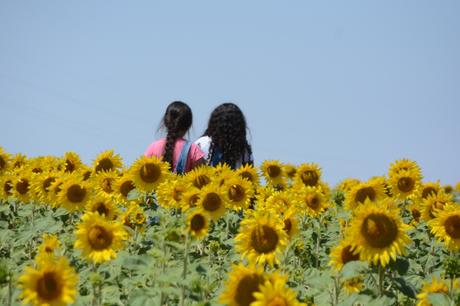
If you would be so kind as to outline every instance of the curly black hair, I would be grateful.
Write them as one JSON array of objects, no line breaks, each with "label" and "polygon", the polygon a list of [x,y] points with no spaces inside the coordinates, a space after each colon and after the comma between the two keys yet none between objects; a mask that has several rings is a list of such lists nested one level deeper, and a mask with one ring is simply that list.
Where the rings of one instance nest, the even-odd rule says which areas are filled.
[{"label": "curly black hair", "polygon": [[214,109],[210,117],[207,128],[203,135],[204,136],[209,136],[212,140],[209,152],[208,160],[212,161],[217,148],[219,148],[222,154],[221,162],[228,164],[232,169],[236,168],[238,162],[241,161],[245,164],[253,164],[253,161],[249,159],[252,155],[252,149],[249,143],[248,143],[246,135],[248,130],[245,117],[239,107],[233,103],[223,103]]},{"label": "curly black hair", "polygon": [[184,136],[191,126],[193,118],[191,108],[185,103],[181,101],[175,101],[169,104],[162,119],[162,125],[167,131],[166,142],[163,156],[163,160],[167,162],[172,166],[173,155],[174,145],[177,139]]}]

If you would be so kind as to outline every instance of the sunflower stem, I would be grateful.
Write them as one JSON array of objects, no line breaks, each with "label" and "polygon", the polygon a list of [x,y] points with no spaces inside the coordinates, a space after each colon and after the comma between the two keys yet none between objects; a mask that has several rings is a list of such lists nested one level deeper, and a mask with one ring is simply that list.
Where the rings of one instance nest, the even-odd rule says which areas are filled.
[{"label": "sunflower stem", "polygon": [[320,216],[320,219],[318,223],[317,232],[316,249],[316,262],[315,264],[316,268],[319,268],[320,264],[320,249],[321,231],[321,223],[322,219]]},{"label": "sunflower stem", "polygon": [[379,264],[378,268],[379,276],[378,283],[379,291],[379,295],[382,296],[383,296],[384,292],[384,281],[385,271],[383,267]]},{"label": "sunflower stem", "polygon": [[8,274],[8,294],[7,305],[10,306],[12,305],[13,292],[12,279],[12,274],[10,271]]},{"label": "sunflower stem", "polygon": [[[187,273],[188,255],[189,247],[189,234],[187,233],[186,235],[184,253],[183,272],[182,276],[182,280],[185,281],[185,280]],[[181,296],[180,305],[183,306],[184,306],[185,300],[185,295],[186,287],[185,282],[182,286],[181,291]]]}]

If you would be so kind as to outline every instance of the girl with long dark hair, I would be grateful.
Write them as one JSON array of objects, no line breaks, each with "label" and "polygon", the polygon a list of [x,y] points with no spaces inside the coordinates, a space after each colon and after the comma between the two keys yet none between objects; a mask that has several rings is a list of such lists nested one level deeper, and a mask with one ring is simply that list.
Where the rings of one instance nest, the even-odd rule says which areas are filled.
[{"label": "girl with long dark hair", "polygon": [[236,169],[246,164],[253,164],[252,148],[247,140],[247,126],[245,117],[239,107],[233,103],[223,103],[214,109],[210,116],[207,129],[202,136],[195,143],[200,147],[204,154],[206,160],[209,165],[214,166],[220,163],[227,163],[232,169]]},{"label": "girl with long dark hair", "polygon": [[169,163],[173,172],[180,173],[184,173],[189,171],[199,165],[205,163],[204,154],[198,146],[185,139],[184,136],[188,131],[192,124],[193,117],[191,109],[186,103],[180,101],[176,101],[169,104],[163,117],[161,123],[161,127],[167,131],[166,137],[156,141],[149,145],[144,154],[147,157],[155,156],[164,158],[162,160]]}]

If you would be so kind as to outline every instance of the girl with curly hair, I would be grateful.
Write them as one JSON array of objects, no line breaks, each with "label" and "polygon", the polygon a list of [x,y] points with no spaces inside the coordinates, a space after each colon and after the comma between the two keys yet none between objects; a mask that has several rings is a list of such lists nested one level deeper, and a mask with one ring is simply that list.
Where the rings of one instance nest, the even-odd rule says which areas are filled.
[{"label": "girl with curly hair", "polygon": [[163,117],[161,123],[160,128],[164,128],[167,132],[166,137],[156,141],[149,145],[144,154],[147,157],[157,156],[170,164],[172,171],[181,174],[189,171],[199,165],[205,163],[204,154],[197,145],[185,139],[184,136],[190,128],[192,124],[192,112],[190,108],[186,103],[180,101],[176,101],[169,104]]},{"label": "girl with curly hair", "polygon": [[200,147],[204,154],[206,160],[209,165],[214,166],[220,163],[227,163],[232,169],[236,169],[246,164],[253,164],[252,149],[246,138],[247,126],[245,118],[239,107],[233,103],[223,103],[214,109],[210,116],[207,129],[204,133],[195,143]]}]

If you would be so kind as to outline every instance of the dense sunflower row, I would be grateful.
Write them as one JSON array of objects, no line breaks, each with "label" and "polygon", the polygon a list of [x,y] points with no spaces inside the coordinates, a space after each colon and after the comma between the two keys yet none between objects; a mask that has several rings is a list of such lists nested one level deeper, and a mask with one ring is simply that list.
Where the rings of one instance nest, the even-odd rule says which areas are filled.
[{"label": "dense sunflower row", "polygon": [[[189,304],[262,305],[305,305],[310,304],[361,305],[373,302],[382,304],[429,305],[441,301],[454,304],[459,301],[458,278],[460,274],[460,262],[456,259],[460,250],[460,207],[457,200],[460,184],[454,188],[435,182],[424,182],[420,168],[415,161],[404,159],[391,163],[387,175],[374,177],[366,181],[346,179],[333,189],[323,180],[319,164],[307,163],[296,166],[273,160],[263,162],[259,168],[246,166],[234,171],[225,165],[197,168],[183,176],[170,173],[168,164],[159,159],[142,157],[125,169],[120,156],[111,151],[102,152],[90,166],[83,163],[77,153],[69,152],[62,157],[43,157],[29,158],[21,154],[12,156],[0,148],[0,194],[3,238],[0,256],[17,268],[4,266],[0,279],[5,303],[11,305],[20,300],[33,305],[102,304],[126,305],[148,303],[159,305]],[[24,246],[15,243],[25,235],[24,230],[32,232]],[[128,262],[147,260],[130,270]],[[107,289],[118,298],[109,300]]]}]

